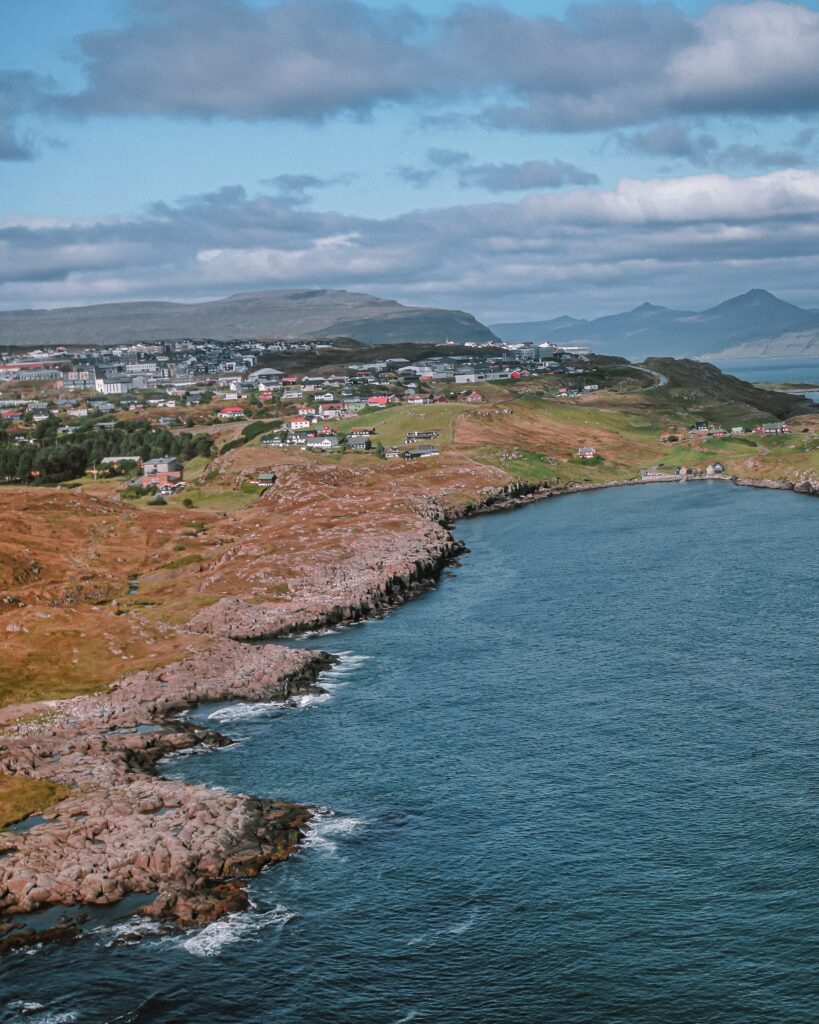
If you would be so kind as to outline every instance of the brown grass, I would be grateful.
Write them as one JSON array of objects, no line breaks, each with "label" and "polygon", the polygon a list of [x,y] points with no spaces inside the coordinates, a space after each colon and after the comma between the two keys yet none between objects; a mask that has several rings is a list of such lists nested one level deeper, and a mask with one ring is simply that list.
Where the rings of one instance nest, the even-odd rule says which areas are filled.
[{"label": "brown grass", "polygon": [[40,812],[69,795],[70,791],[68,787],[44,780],[34,779],[19,775],[11,776],[0,774],[0,828],[4,828],[10,824],[23,820],[32,814]]}]

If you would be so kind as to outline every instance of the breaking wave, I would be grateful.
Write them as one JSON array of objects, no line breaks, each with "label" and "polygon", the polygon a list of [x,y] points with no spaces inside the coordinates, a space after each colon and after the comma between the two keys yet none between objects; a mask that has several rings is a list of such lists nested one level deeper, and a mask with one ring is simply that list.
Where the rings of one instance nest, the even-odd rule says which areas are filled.
[{"label": "breaking wave", "polygon": [[208,715],[208,719],[223,724],[273,715],[280,714],[286,705],[281,702],[260,702],[256,703],[236,703],[216,710]]},{"label": "breaking wave", "polygon": [[252,910],[230,915],[207,926],[201,931],[184,940],[180,945],[191,955],[202,957],[218,956],[224,947],[246,940],[273,926],[282,926],[295,917],[295,913],[280,904],[270,910],[260,913]]},{"label": "breaking wave", "polygon": [[32,1001],[21,1000],[10,1004],[8,1008],[16,1012],[30,1024],[67,1024],[79,1020],[78,1014],[74,1011],[50,1012],[40,1013],[46,1009],[43,1004]]},{"label": "breaking wave", "polygon": [[147,936],[163,933],[164,927],[160,922],[141,918],[133,918],[117,923],[110,927],[97,928],[93,932],[101,934],[105,945],[109,947],[116,945],[130,945],[135,944]]},{"label": "breaking wave", "polygon": [[290,706],[302,709],[311,707],[326,702],[332,698],[332,693],[324,690],[320,691],[293,696],[288,702]]},{"label": "breaking wave", "polygon": [[336,853],[338,849],[338,840],[367,825],[367,820],[352,816],[336,814],[327,808],[319,808],[310,821],[308,831],[302,844],[304,848],[313,849],[332,854]]},{"label": "breaking wave", "polygon": [[322,681],[342,678],[356,671],[362,664],[371,659],[372,655],[367,655],[355,654],[349,651],[338,652],[338,662],[331,668],[321,674]]}]

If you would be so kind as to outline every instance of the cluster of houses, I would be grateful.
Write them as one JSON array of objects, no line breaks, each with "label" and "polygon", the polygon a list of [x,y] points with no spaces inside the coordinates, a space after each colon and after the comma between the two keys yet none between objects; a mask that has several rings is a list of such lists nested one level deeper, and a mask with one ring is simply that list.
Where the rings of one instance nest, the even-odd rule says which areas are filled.
[{"label": "cluster of houses", "polygon": [[374,428],[363,427],[351,430],[343,437],[333,428],[326,424],[319,428],[307,419],[292,420],[284,426],[262,437],[261,442],[264,446],[282,447],[297,446],[307,450],[326,452],[336,451],[345,448],[351,451],[366,452],[372,448],[372,442],[376,432]]},{"label": "cluster of houses", "polygon": [[0,381],[53,381],[66,390],[94,390],[107,395],[122,395],[145,388],[183,384],[199,378],[215,379],[221,374],[242,374],[268,355],[286,353],[301,354],[333,349],[333,343],[306,341],[259,341],[239,339],[224,341],[209,339],[185,339],[164,341],[88,347],[79,350],[58,346],[42,349],[20,350],[0,357]]},{"label": "cluster of houses", "polygon": [[718,461],[707,465],[703,471],[684,466],[680,466],[673,469],[667,469],[660,466],[656,466],[640,471],[641,480],[646,482],[659,481],[669,481],[686,479],[693,476],[704,476],[708,478],[720,477],[724,472],[724,466]]},{"label": "cluster of houses", "polygon": [[294,376],[261,364],[269,357],[292,353],[301,357],[327,351],[328,359],[339,346],[336,342],[185,339],[70,349],[62,346],[0,354],[0,382],[48,382],[67,392],[97,392],[105,397],[125,402],[138,391],[157,390],[169,401],[195,405],[210,391],[218,397],[240,399],[254,393],[263,401],[278,393],[282,399],[299,398],[315,387],[347,390],[351,399],[356,387],[404,387],[411,393],[413,383],[451,381],[456,385],[519,378],[534,374],[583,372],[577,364],[588,358],[588,349],[560,349],[550,345],[493,343],[467,346],[482,351],[467,355],[446,353],[450,345],[439,346],[443,353],[416,363],[402,357],[348,364],[346,371],[325,377]]},{"label": "cluster of houses", "polygon": [[559,387],[557,394],[557,399],[568,399],[580,397],[584,394],[592,393],[599,390],[598,384],[586,384],[584,385],[570,385]]},{"label": "cluster of houses", "polygon": [[740,436],[751,433],[762,436],[782,435],[791,433],[787,423],[777,421],[759,425],[752,428],[746,428],[742,426],[733,426],[728,430],[720,426],[711,424],[706,421],[700,421],[691,425],[688,430],[688,435],[693,439],[716,438],[723,438],[731,436]]}]

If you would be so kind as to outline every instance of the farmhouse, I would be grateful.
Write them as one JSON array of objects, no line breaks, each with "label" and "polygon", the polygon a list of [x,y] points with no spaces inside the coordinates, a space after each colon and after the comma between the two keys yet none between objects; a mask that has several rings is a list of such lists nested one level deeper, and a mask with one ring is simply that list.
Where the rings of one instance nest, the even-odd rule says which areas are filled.
[{"label": "farmhouse", "polygon": [[159,488],[169,486],[174,486],[182,480],[182,465],[176,457],[164,456],[164,457],[147,460],[142,467],[143,474],[139,480],[140,485],[144,487],[155,486]]},{"label": "farmhouse", "polygon": [[423,458],[435,456],[440,454],[439,450],[432,446],[428,445],[421,445],[407,450],[402,453],[404,459],[410,459]]},{"label": "farmhouse", "polygon": [[340,448],[340,443],[336,435],[332,434],[325,434],[306,438],[303,446],[309,450],[316,450],[326,452]]}]

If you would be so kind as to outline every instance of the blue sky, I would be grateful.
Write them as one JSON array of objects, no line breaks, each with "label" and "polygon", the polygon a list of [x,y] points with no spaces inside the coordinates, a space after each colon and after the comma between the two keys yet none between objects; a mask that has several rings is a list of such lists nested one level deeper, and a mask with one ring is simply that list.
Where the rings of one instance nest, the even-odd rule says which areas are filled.
[{"label": "blue sky", "polygon": [[135,298],[194,299],[273,287],[346,287],[417,304],[458,305],[487,320],[600,314],[648,300],[696,309],[751,287],[768,287],[792,301],[819,306],[815,285],[819,247],[819,16],[815,3],[551,4],[520,0],[483,4],[420,1],[372,5],[356,0],[94,0],[4,0],[0,38],[0,307],[49,306]]}]

